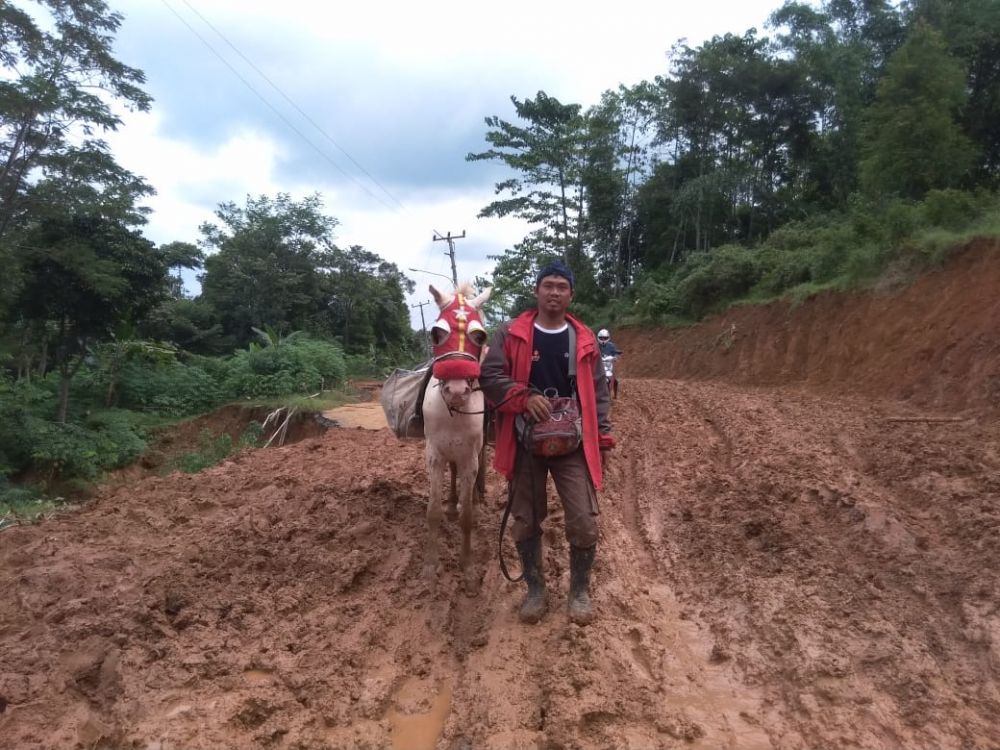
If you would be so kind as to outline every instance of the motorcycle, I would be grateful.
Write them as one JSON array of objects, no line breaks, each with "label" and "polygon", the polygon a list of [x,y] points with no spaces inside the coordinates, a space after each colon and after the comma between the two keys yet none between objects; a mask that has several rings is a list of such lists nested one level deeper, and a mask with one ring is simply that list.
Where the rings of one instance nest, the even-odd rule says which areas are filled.
[{"label": "motorcycle", "polygon": [[602,355],[602,361],[609,391],[614,399],[618,398],[619,382],[614,373],[614,363],[617,358],[617,355]]}]

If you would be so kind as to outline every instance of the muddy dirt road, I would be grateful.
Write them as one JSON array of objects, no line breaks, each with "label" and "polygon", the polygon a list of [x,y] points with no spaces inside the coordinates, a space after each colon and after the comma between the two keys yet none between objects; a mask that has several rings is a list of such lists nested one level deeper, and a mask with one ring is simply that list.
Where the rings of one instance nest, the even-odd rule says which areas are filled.
[{"label": "muddy dirt road", "polygon": [[567,550],[558,512],[546,534],[546,565],[552,596],[550,612],[539,626],[523,627],[515,618],[520,589],[503,581],[496,564],[496,537],[504,486],[492,473],[475,537],[483,584],[477,597],[463,595],[457,571],[457,526],[446,523],[443,565],[435,587],[419,579],[427,488],[420,444],[401,444],[385,430],[341,429],[284,448],[246,453],[196,476],[172,475],[113,490],[74,515],[0,532],[0,748],[25,749],[412,748],[518,750],[525,748],[715,748],[811,750],[850,748],[1000,749],[1000,431],[995,420],[893,421],[921,415],[894,403],[681,381],[627,380],[613,415],[620,443],[601,502],[602,536],[594,576],[598,621],[585,629],[566,623]]}]

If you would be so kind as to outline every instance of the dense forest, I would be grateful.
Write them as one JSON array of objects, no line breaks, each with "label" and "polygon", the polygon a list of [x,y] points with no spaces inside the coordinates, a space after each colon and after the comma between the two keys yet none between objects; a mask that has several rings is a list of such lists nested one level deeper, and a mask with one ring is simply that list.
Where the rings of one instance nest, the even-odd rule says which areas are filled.
[{"label": "dense forest", "polygon": [[[119,165],[102,135],[119,128],[121,109],[147,111],[153,103],[143,89],[145,74],[114,58],[113,41],[123,18],[101,0],[41,0],[35,16],[9,3],[0,4],[0,257],[4,270],[0,286],[0,490],[0,510],[38,494],[80,490],[104,471],[127,464],[145,449],[148,427],[233,401],[317,392],[340,386],[349,373],[378,372],[380,364],[413,357],[420,344],[411,329],[405,295],[413,286],[395,265],[360,246],[340,247],[333,241],[337,220],[325,212],[321,197],[249,196],[240,205],[221,195],[215,221],[203,224],[197,244],[179,241],[156,246],[141,234],[148,212],[141,204],[154,187]],[[198,274],[202,292],[194,298],[186,294],[180,275],[185,268]]]},{"label": "dense forest", "polygon": [[[566,103],[543,91],[530,98],[511,97],[515,118],[486,117],[486,149],[465,158],[504,164],[510,172],[481,216],[524,218],[535,229],[494,258],[492,318],[507,316],[526,304],[535,270],[553,256],[565,257],[577,274],[576,310],[593,325],[690,322],[732,303],[862,285],[889,273],[901,278],[938,260],[968,235],[1000,233],[1000,4],[997,0],[829,0],[816,5],[790,1],[772,13],[764,29],[713,37],[700,45],[674,44],[661,76],[605,92],[595,106]],[[414,286],[396,266],[361,246],[339,247],[322,195],[219,196],[214,220],[201,225],[200,236],[156,245],[143,235],[152,185],[120,166],[103,136],[123,125],[119,112],[151,109],[144,73],[115,58],[113,44],[123,18],[102,0],[38,0],[39,18],[9,3],[0,3],[0,278],[0,503],[65,491],[135,459],[144,450],[150,427],[236,400],[263,399],[335,389],[351,374],[375,374],[420,356],[421,340],[411,328],[405,296]],[[183,273],[200,280],[198,296],[185,292]]]},{"label": "dense forest", "polygon": [[515,215],[534,223],[537,229],[495,258],[493,312],[503,316],[530,302],[523,293],[539,263],[554,255],[566,258],[578,274],[577,307],[593,323],[691,321],[737,300],[808,294],[823,288],[863,284],[892,267],[907,271],[940,259],[945,250],[971,233],[1000,233],[996,191],[1000,177],[1000,3],[995,0],[914,0],[896,5],[882,0],[829,0],[817,5],[789,1],[770,15],[764,35],[755,29],[714,37],[695,48],[679,42],[669,53],[669,69],[654,79],[603,93],[599,104],[586,109],[541,91],[533,98],[511,97],[518,119],[486,118],[488,150],[467,155],[469,161],[497,161],[510,167],[512,177],[495,185],[499,198],[482,209],[481,216]]}]

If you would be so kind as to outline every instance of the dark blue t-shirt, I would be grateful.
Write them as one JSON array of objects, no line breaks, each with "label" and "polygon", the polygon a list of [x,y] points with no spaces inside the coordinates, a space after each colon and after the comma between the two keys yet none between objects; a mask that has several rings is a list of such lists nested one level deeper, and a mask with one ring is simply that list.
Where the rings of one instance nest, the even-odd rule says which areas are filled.
[{"label": "dark blue t-shirt", "polygon": [[533,334],[533,343],[532,362],[529,383],[544,394],[547,389],[554,388],[559,396],[567,397],[572,395],[572,386],[569,376],[569,332],[567,323],[562,328],[555,331],[546,330],[535,324]]}]

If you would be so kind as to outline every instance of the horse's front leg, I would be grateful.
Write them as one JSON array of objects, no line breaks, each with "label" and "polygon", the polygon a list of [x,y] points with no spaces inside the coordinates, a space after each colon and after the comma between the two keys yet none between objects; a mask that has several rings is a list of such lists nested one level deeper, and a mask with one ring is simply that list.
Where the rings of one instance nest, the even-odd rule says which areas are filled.
[{"label": "horse's front leg", "polygon": [[461,469],[458,481],[461,503],[460,526],[462,533],[462,544],[460,554],[460,565],[465,593],[470,596],[476,595],[479,583],[472,557],[471,535],[475,524],[476,503],[475,498],[477,477],[479,470],[479,463],[477,454],[472,454],[471,462]]},{"label": "horse's front leg", "polygon": [[484,442],[478,453],[478,469],[475,486],[476,490],[476,497],[477,501],[483,501],[485,497],[486,487],[486,465],[485,442]]},{"label": "horse's front leg", "polygon": [[428,583],[434,580],[439,560],[439,531],[443,513],[442,509],[445,472],[448,462],[442,458],[428,446],[426,458],[430,483],[429,499],[427,511],[428,534],[425,549],[425,559],[423,569],[423,574]]},{"label": "horse's front leg", "polygon": [[452,461],[449,465],[450,469],[450,491],[445,505],[444,512],[449,521],[454,521],[458,516],[458,507],[459,498],[457,488],[457,465]]}]

